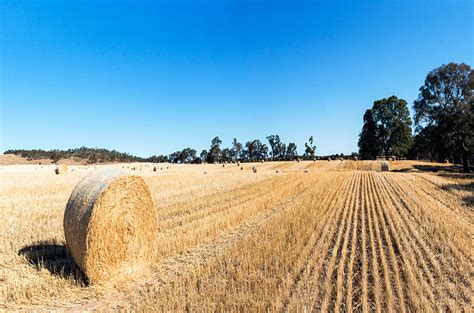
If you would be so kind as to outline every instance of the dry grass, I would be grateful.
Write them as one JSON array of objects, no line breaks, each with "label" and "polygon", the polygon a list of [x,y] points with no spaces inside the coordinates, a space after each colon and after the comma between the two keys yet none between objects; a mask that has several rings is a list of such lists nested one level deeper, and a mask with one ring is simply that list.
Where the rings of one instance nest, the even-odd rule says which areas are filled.
[{"label": "dry grass", "polygon": [[[156,252],[151,272],[143,281],[115,286],[90,286],[65,250],[62,219],[67,200],[76,183],[90,171],[92,167],[76,167],[75,171],[63,176],[55,176],[51,169],[31,166],[0,167],[0,218],[2,222],[0,262],[1,298],[0,309],[56,309],[99,310],[110,309],[141,310],[281,310],[368,311],[407,310],[426,311],[437,310],[468,311],[472,309],[474,275],[472,249],[474,235],[473,192],[474,176],[449,173],[380,172],[380,162],[350,161],[302,161],[302,162],[242,164],[243,172],[238,166],[224,167],[217,165],[174,166],[159,172],[153,172],[153,167],[145,167],[133,173],[143,176],[150,189],[156,205],[159,223]],[[418,163],[398,162],[389,169],[412,171]],[[257,166],[258,172],[252,173],[252,166]]]}]

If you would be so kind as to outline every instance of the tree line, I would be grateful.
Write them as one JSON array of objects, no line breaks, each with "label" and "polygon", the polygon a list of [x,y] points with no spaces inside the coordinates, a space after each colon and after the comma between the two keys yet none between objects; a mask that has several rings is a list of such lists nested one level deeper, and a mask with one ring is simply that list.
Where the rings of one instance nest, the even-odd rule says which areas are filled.
[{"label": "tree line", "polygon": [[303,155],[298,155],[297,150],[297,146],[293,141],[286,144],[282,141],[279,135],[271,135],[266,137],[268,144],[262,142],[258,139],[248,141],[244,144],[234,138],[230,147],[222,147],[222,140],[217,136],[211,140],[211,144],[209,148],[201,151],[198,156],[196,149],[186,148],[180,151],[177,151],[169,155],[169,162],[176,163],[205,163],[240,162],[256,162],[264,160],[270,160],[277,161],[303,159],[315,159],[316,146],[312,135],[305,145],[305,151]]},{"label": "tree line", "polygon": [[6,154],[13,154],[29,159],[27,160],[50,159],[55,163],[62,159],[72,158],[79,160],[85,160],[89,163],[120,162],[142,162],[146,160],[142,158],[125,153],[122,153],[115,150],[96,148],[81,147],[79,148],[64,150],[55,149],[47,151],[40,149],[24,150],[26,149],[12,150],[8,150],[3,153]]},{"label": "tree line", "polygon": [[474,141],[474,72],[468,64],[449,63],[429,72],[424,83],[419,89],[419,94],[413,105],[415,131],[412,135],[412,122],[406,101],[393,96],[375,101],[372,107],[366,111],[363,117],[363,126],[359,136],[359,155],[361,159],[375,159],[382,156],[387,159],[393,157],[415,159],[423,159],[441,162],[449,161],[453,163],[462,163],[464,172],[470,172],[470,163],[472,164]]},{"label": "tree line", "polygon": [[192,163],[252,162],[266,160],[273,160],[277,161],[303,159],[315,159],[316,147],[312,135],[305,145],[305,151],[303,155],[298,155],[297,150],[297,145],[292,142],[286,144],[281,140],[279,135],[271,135],[267,137],[269,146],[257,139],[248,141],[244,144],[240,143],[236,138],[233,139],[231,147],[222,147],[222,141],[218,136],[212,139],[210,148],[202,150],[199,156],[194,148],[187,148],[174,152],[168,155],[155,155],[145,158],[140,157],[129,154],[107,149],[82,147],[74,149],[63,150],[55,149],[49,151],[40,149],[14,149],[5,151],[4,154],[16,154],[29,160],[50,159],[55,163],[62,159],[66,159],[70,158],[80,160],[85,160],[89,163],[124,162],[148,162],[157,163],[166,162],[187,164]]}]

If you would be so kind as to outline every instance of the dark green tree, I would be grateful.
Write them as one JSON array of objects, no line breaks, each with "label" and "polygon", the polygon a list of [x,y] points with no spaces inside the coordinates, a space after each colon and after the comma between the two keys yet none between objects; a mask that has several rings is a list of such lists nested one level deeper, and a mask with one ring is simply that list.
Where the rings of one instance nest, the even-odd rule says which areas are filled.
[{"label": "dark green tree", "polygon": [[245,150],[244,153],[248,161],[258,161],[266,159],[266,158],[268,154],[268,147],[267,145],[262,143],[260,140],[256,139],[256,140],[246,142],[245,146]]},{"label": "dark green tree", "polygon": [[207,159],[208,154],[207,150],[203,149],[200,154],[200,156],[201,160],[205,162]]},{"label": "dark green tree", "polygon": [[221,151],[220,146],[222,143],[222,139],[221,141],[217,135],[211,142],[211,146],[208,153],[207,158],[207,163],[221,162]]},{"label": "dark green tree", "polygon": [[359,155],[361,159],[369,160],[373,160],[377,158],[381,151],[380,144],[378,140],[377,127],[373,117],[372,110],[368,109],[365,113],[363,119],[364,122],[362,130],[359,136],[358,147],[359,145]]},{"label": "dark green tree", "polygon": [[390,97],[375,101],[372,110],[372,115],[377,127],[377,137],[386,158],[387,160],[391,155],[402,156],[407,156],[411,146],[412,140],[411,124],[412,124],[406,100],[399,99],[395,96]]},{"label": "dark green tree", "polygon": [[466,64],[449,63],[431,71],[426,77],[424,85],[420,87],[418,97],[413,106],[415,113],[415,122],[418,131],[428,126],[434,127],[437,130],[430,132],[439,138],[433,138],[443,143],[445,150],[450,150],[459,155],[460,153],[464,172],[470,172],[469,159],[472,154],[474,135],[474,73],[470,66]]},{"label": "dark green tree", "polygon": [[313,136],[311,136],[308,141],[308,143],[305,143],[305,157],[308,159],[314,159],[315,154],[316,150],[316,145],[314,145],[313,138]]},{"label": "dark green tree", "polygon": [[222,156],[222,161],[224,162],[228,162],[232,161],[233,157],[233,153],[231,149],[227,148],[223,148],[221,152]]},{"label": "dark green tree", "polygon": [[235,137],[232,142],[232,154],[234,159],[239,160],[241,157],[242,152],[243,148],[243,146],[240,142],[239,143]]},{"label": "dark green tree", "polygon": [[286,150],[286,158],[293,160],[296,156],[297,158],[297,145],[294,143],[290,142]]},{"label": "dark green tree", "polygon": [[279,135],[271,135],[266,137],[270,145],[271,150],[270,154],[271,154],[273,160],[281,160],[285,158],[286,146],[281,140]]}]

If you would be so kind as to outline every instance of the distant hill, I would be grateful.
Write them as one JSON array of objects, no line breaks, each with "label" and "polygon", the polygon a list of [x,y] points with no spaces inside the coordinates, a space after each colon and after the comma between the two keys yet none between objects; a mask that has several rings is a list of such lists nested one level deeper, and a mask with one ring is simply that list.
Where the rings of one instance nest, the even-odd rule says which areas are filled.
[{"label": "distant hill", "polygon": [[59,163],[76,163],[83,164],[123,162],[167,162],[168,158],[165,156],[154,156],[147,158],[143,158],[114,150],[111,150],[99,148],[93,148],[83,147],[78,148],[65,150],[49,150],[35,149],[29,150],[23,149],[13,150],[8,150],[3,153],[6,155],[14,155],[26,159],[26,162],[21,159],[21,163],[37,163],[42,160],[50,163],[59,162],[61,159],[67,161]]}]

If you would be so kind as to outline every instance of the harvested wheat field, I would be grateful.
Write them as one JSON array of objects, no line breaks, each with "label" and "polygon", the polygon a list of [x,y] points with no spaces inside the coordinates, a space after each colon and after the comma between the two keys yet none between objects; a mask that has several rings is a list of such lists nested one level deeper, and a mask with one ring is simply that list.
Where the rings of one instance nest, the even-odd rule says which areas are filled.
[{"label": "harvested wheat field", "polygon": [[119,168],[142,177],[148,186],[155,205],[158,229],[150,272],[139,281],[131,280],[113,284],[90,284],[65,248],[63,217],[69,196],[80,179],[95,170],[93,166],[70,165],[67,175],[55,175],[52,166],[24,165],[0,166],[0,265],[0,309],[102,310],[106,309],[204,311],[216,310],[323,311],[471,311],[473,306],[474,175],[452,173],[450,167],[432,164],[398,161],[390,165],[390,172],[381,172],[379,161],[304,161],[300,162],[279,162],[204,165],[125,164],[98,166]]}]

